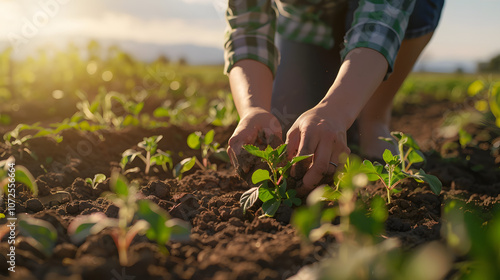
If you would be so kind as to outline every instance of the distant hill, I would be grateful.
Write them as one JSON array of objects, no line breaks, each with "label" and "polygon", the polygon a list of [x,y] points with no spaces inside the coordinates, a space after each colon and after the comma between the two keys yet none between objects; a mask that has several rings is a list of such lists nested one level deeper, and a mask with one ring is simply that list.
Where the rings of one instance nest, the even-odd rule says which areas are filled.
[{"label": "distant hill", "polygon": [[[197,65],[223,64],[223,52],[222,48],[209,47],[189,44],[174,44],[170,45],[140,42],[127,40],[98,40],[98,41],[104,53],[111,46],[115,45],[125,52],[142,61],[152,61],[163,55],[173,61],[183,58],[190,64]],[[13,55],[17,59],[21,59],[36,54],[38,49],[49,46],[52,49],[64,49],[70,41],[82,49],[86,49],[89,39],[77,38],[67,38],[58,38],[57,40],[39,39],[30,41],[29,44],[24,45]],[[11,44],[3,40],[0,44],[0,50],[4,49]]]}]

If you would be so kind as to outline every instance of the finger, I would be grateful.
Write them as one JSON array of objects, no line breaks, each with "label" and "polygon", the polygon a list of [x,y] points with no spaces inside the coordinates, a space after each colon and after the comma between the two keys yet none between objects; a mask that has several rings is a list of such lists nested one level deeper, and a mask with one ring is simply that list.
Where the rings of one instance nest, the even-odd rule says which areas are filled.
[{"label": "finger", "polygon": [[287,146],[287,152],[289,162],[294,156],[298,155],[298,150],[300,142],[300,131],[297,126],[292,126],[292,128],[288,131],[287,136],[286,142]]},{"label": "finger", "polygon": [[[297,156],[310,155],[315,153],[318,143],[319,137],[315,137],[316,134],[311,133],[305,130],[300,133],[300,142],[297,154]],[[303,178],[310,168],[313,161],[313,157],[301,161],[295,164],[290,171],[292,176],[299,178]]]},{"label": "finger", "polygon": [[303,192],[309,192],[321,181],[323,177],[327,175],[330,170],[334,171],[333,168],[330,168],[330,162],[332,151],[331,139],[324,139],[319,142],[314,154],[313,163],[310,169],[306,173],[303,179],[303,185],[301,188]]},{"label": "finger", "polygon": [[334,146],[332,156],[330,161],[336,164],[337,164],[337,168],[341,167],[346,161],[351,152],[350,150],[344,142],[338,143],[334,142]]}]

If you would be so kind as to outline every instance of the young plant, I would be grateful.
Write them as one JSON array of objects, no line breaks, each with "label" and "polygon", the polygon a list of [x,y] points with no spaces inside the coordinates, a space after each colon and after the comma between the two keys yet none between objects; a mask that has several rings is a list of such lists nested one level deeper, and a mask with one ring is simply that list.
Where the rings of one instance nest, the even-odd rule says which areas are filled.
[{"label": "young plant", "polygon": [[[417,170],[411,169],[411,166],[416,163],[424,162],[424,156],[416,142],[411,136],[400,132],[392,132],[391,134],[396,140],[395,144],[398,149],[398,155],[393,155],[390,150],[386,150],[383,154],[384,165],[377,162],[373,163],[368,160],[363,162],[367,169],[367,173],[370,181],[375,181],[380,180],[385,186],[387,193],[387,200],[389,204],[391,200],[391,194],[395,192],[397,187],[404,178],[411,178],[420,183],[424,182],[428,183],[431,189],[435,194],[439,194],[441,192],[442,184],[436,176],[428,174],[422,169]],[[389,142],[394,143],[392,139],[382,139]]]},{"label": "young plant", "polygon": [[[19,153],[19,156],[22,160],[24,153],[25,153],[31,156],[33,159],[38,160],[38,158],[35,153],[31,151],[27,141],[34,138],[43,137],[41,136],[49,137],[53,139],[59,143],[63,140],[62,136],[58,134],[60,132],[55,130],[47,128],[41,127],[39,122],[30,125],[26,124],[21,124],[17,125],[14,129],[4,134],[3,138],[5,142],[9,147],[13,148],[15,147]],[[34,135],[33,132],[37,132]]]},{"label": "young plant", "polygon": [[177,164],[173,170],[173,176],[177,178],[179,180],[183,179],[182,178],[183,173],[184,173],[192,169],[196,163],[197,161],[196,157],[194,156],[190,158],[186,158]]},{"label": "young plant", "polygon": [[38,189],[37,185],[33,176],[24,166],[16,165],[15,160],[12,155],[11,157],[5,160],[0,161],[0,197],[3,197],[3,192],[7,193],[9,199],[15,199],[15,188],[8,188],[9,184],[17,182],[24,184],[32,192],[35,197],[38,195]]},{"label": "young plant", "polygon": [[89,178],[86,178],[85,181],[87,183],[94,189],[95,189],[98,183],[101,183],[106,180],[106,175],[99,173],[100,174],[96,174],[93,179]]},{"label": "young plant", "polygon": [[253,155],[259,157],[262,161],[267,163],[271,172],[267,170],[261,169],[256,170],[252,175],[252,183],[261,185],[252,188],[241,195],[240,202],[244,212],[254,204],[259,198],[263,203],[262,208],[265,216],[271,217],[275,214],[282,202],[291,207],[294,203],[297,207],[301,202],[300,198],[296,198],[296,190],[292,189],[287,190],[287,179],[289,175],[289,170],[292,165],[313,155],[297,156],[290,161],[286,163],[286,144],[282,144],[274,150],[270,145],[265,150],[261,150],[257,147],[252,145],[243,145],[244,149]]},{"label": "young plant", "polygon": [[53,254],[53,250],[57,241],[57,231],[52,224],[48,222],[43,220],[30,217],[26,214],[20,214],[19,217],[19,221],[18,226],[21,234],[29,238],[27,241],[34,247],[39,251],[43,253],[45,256],[49,257]]},{"label": "young plant", "polygon": [[[306,240],[313,242],[318,240],[327,233],[333,233],[339,242],[352,239],[356,233],[360,233],[374,237],[379,235],[384,230],[384,223],[387,218],[387,210],[382,198],[377,196],[372,199],[370,213],[357,199],[358,189],[365,187],[369,182],[366,173],[366,168],[363,164],[360,159],[354,156],[350,156],[347,160],[343,169],[338,172],[335,178],[334,187],[326,186],[319,187],[312,191],[307,198],[306,205],[296,210],[293,214],[291,222]],[[337,202],[334,208],[324,208],[323,201],[332,201]],[[331,223],[338,217],[340,222],[337,226]]]},{"label": "young plant", "polygon": [[[114,91],[107,92],[105,88],[101,87],[98,94],[92,102],[90,102],[87,95],[81,91],[75,91],[80,100],[77,104],[78,112],[73,115],[72,119],[79,120],[79,121],[86,120],[94,124],[98,124],[102,127],[112,127],[119,128],[132,125],[139,125],[139,120],[138,116],[144,106],[144,102],[137,102],[129,100],[126,96]],[[129,114],[124,116],[116,114],[113,110],[119,103],[122,107],[121,109]]]},{"label": "young plant", "polygon": [[173,163],[170,154],[159,149],[158,148],[158,142],[164,137],[161,135],[156,135],[158,136],[145,137],[144,140],[138,143],[138,147],[143,149],[146,151],[146,155],[144,156],[141,151],[137,151],[133,149],[129,149],[122,153],[122,158],[120,164],[122,170],[126,172],[125,168],[128,163],[133,161],[136,157],[140,158],[145,164],[145,174],[149,174],[151,166],[157,165],[162,166],[163,170],[167,171],[168,168],[172,168]]},{"label": "young plant", "polygon": [[199,131],[190,134],[187,139],[187,143],[190,148],[196,150],[201,150],[202,154],[202,164],[196,159],[196,164],[203,169],[211,169],[216,170],[216,165],[210,163],[209,158],[212,154],[213,155],[226,161],[229,161],[227,154],[224,148],[220,148],[220,144],[214,141],[215,131],[212,129],[204,135]]},{"label": "young plant", "polygon": [[118,250],[120,265],[125,266],[128,262],[128,249],[133,238],[138,234],[145,234],[150,239],[155,241],[159,244],[163,251],[167,252],[165,246],[168,241],[174,238],[184,239],[189,236],[190,228],[186,222],[178,219],[169,219],[167,212],[161,209],[153,203],[147,200],[137,201],[136,198],[137,187],[134,185],[129,185],[125,178],[114,175],[111,180],[111,185],[114,193],[106,195],[119,208],[118,219],[110,218],[100,212],[87,216],[81,216],[77,218],[69,225],[68,230],[72,241],[77,244],[83,242],[88,235],[98,233],[106,228],[110,228],[112,237]]}]

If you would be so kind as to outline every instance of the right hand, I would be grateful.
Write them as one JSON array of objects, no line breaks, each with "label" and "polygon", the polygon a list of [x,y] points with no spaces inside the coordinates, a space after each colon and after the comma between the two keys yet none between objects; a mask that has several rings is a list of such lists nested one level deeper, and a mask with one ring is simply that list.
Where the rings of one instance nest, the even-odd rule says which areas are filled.
[{"label": "right hand", "polygon": [[[282,131],[281,126],[277,118],[272,114],[266,110],[261,108],[256,108],[248,111],[241,119],[237,127],[228,142],[228,147],[227,151],[233,165],[242,168],[243,170],[250,169],[252,166],[239,166],[243,163],[238,162],[238,157],[242,151],[242,145],[249,144],[255,145],[260,139],[259,134],[262,132],[265,138],[269,142],[276,137],[282,142]],[[268,143],[260,143],[263,144],[270,144]]]}]

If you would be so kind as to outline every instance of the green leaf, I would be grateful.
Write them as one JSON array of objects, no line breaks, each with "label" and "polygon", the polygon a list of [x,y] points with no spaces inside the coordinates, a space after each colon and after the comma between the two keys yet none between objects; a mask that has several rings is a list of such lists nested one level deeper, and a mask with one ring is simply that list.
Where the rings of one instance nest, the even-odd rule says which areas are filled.
[{"label": "green leaf", "polygon": [[160,107],[159,107],[155,109],[153,113],[154,117],[158,118],[163,117],[168,117],[170,115],[169,110],[168,108]]},{"label": "green leaf", "polygon": [[268,144],[264,151],[268,154],[270,154],[274,149],[269,145]]},{"label": "green leaf", "polygon": [[478,94],[480,92],[485,88],[485,86],[484,82],[480,80],[477,80],[475,81],[469,85],[467,92],[468,92],[469,96],[474,96]]},{"label": "green leaf", "polygon": [[251,207],[256,201],[259,197],[259,187],[254,187],[244,192],[240,198],[240,204],[243,209],[244,214],[245,213],[247,209]]},{"label": "green leaf", "polygon": [[313,156],[313,154],[310,154],[308,155],[297,156],[293,158],[292,159],[290,162],[292,165],[303,160]]},{"label": "green leaf", "polygon": [[126,179],[123,175],[118,174],[114,174],[112,177],[111,182],[111,186],[115,193],[119,196],[128,197],[129,193],[129,189],[127,180]]},{"label": "green leaf", "polygon": [[122,122],[121,126],[123,127],[130,126],[137,126],[139,125],[139,121],[136,116],[130,115],[126,115]]},{"label": "green leaf", "polygon": [[301,199],[295,197],[291,199],[293,204],[297,206],[300,206],[302,203]]},{"label": "green leaf", "polygon": [[38,188],[36,182],[34,178],[28,170],[23,166],[16,166],[15,175],[16,181],[21,183],[25,185],[30,189],[33,194],[33,196],[37,196],[38,194]]},{"label": "green leaf", "polygon": [[276,196],[272,190],[267,187],[267,183],[266,186],[262,185],[261,186],[259,189],[259,196],[258,196],[261,201],[264,202],[268,201],[272,199],[275,199]]},{"label": "green leaf", "polygon": [[220,148],[218,149],[211,155],[215,158],[228,163],[230,162],[230,159],[228,154],[225,148]]},{"label": "green leaf", "polygon": [[319,204],[309,207],[302,207],[295,210],[292,215],[291,222],[301,235],[306,238],[308,237],[312,229],[320,227],[320,220],[319,218],[321,209]]},{"label": "green leaf", "polygon": [[371,217],[376,221],[382,223],[384,223],[388,217],[388,213],[385,201],[383,198],[377,195],[372,199],[371,204],[371,210],[372,208]]},{"label": "green leaf", "polygon": [[192,169],[194,166],[196,162],[196,158],[194,155],[193,157],[185,159],[182,162],[181,160],[182,168],[180,171],[182,173],[186,172]]},{"label": "green leaf", "polygon": [[424,161],[424,157],[422,153],[423,152],[421,152],[417,150],[412,150],[408,155],[408,161],[411,163],[417,163],[422,162]]},{"label": "green leaf", "polygon": [[325,188],[325,192],[323,193],[323,197],[329,201],[336,201],[341,197],[342,193],[339,191],[328,186],[326,187]]},{"label": "green leaf", "polygon": [[187,222],[179,219],[173,218],[175,219],[170,219],[166,222],[166,226],[171,229],[170,230],[171,232],[170,236],[170,240],[173,241],[179,242],[184,241],[188,241],[190,236],[191,230],[191,225]]},{"label": "green leaf", "polygon": [[302,203],[301,199],[297,198],[296,197],[297,191],[295,189],[291,189],[287,191],[286,190],[286,195],[289,199],[294,205],[298,206]]},{"label": "green leaf", "polygon": [[287,198],[286,183],[286,181],[285,181],[280,185],[278,187],[278,192],[280,197],[283,198]]},{"label": "green leaf", "polygon": [[21,215],[18,225],[20,232],[24,235],[32,238],[33,239],[30,243],[47,256],[51,256],[55,245],[57,240],[57,231],[52,224],[48,222],[43,220],[30,217],[26,215]]},{"label": "green leaf", "polygon": [[273,217],[278,209],[280,205],[280,200],[276,199],[272,199],[263,203],[262,207],[265,216]]},{"label": "green leaf", "polygon": [[383,222],[380,222],[371,217],[363,207],[357,207],[350,215],[350,220],[353,225],[361,232],[367,234],[371,236],[376,236],[380,234],[384,228]]},{"label": "green leaf", "polygon": [[90,178],[86,178],[85,182],[92,186],[93,184],[92,183],[92,179]]},{"label": "green leaf", "polygon": [[122,154],[122,158],[120,164],[123,170],[127,164],[135,159],[136,156],[140,154],[140,152],[138,152],[132,149],[126,149]]},{"label": "green leaf", "polygon": [[262,151],[257,147],[253,145],[243,145],[243,148],[248,152],[253,155],[263,159],[268,160],[269,158],[269,153],[267,153],[264,151]]},{"label": "green leaf", "polygon": [[190,148],[195,150],[200,149],[201,145],[201,133],[199,132],[194,132],[190,134],[189,135],[187,139],[187,143]]},{"label": "green leaf", "polygon": [[72,221],[68,227],[67,231],[70,236],[71,241],[76,244],[83,242],[90,234],[91,229],[98,223],[106,219],[110,219],[102,212],[97,212],[90,215],[80,216],[76,218]]},{"label": "green leaf", "polygon": [[106,175],[100,173],[95,175],[93,180],[94,184],[102,183],[102,182],[106,180]]},{"label": "green leaf", "polygon": [[276,148],[276,150],[279,156],[283,155],[285,153],[287,146],[287,144],[282,144]]},{"label": "green leaf", "polygon": [[252,175],[252,183],[255,184],[256,184],[263,181],[271,179],[270,178],[269,170],[259,169],[255,171],[254,172]]},{"label": "green leaf", "polygon": [[380,164],[376,164],[374,165],[371,161],[367,160],[365,160],[363,161],[363,165],[364,167],[363,172],[365,172],[367,176],[369,181],[375,181],[379,180],[379,175],[380,177],[383,173],[383,166]]},{"label": "green leaf", "polygon": [[459,142],[462,148],[464,148],[471,142],[473,138],[472,135],[465,131],[464,129],[460,128],[458,132],[459,136]]},{"label": "green leaf", "polygon": [[389,149],[386,149],[383,154],[383,158],[386,163],[391,163],[389,162],[393,161],[394,157],[392,153]]},{"label": "green leaf", "polygon": [[204,139],[204,144],[208,146],[209,145],[213,142],[215,134],[215,132],[212,128],[212,130],[208,131],[205,136]]},{"label": "green leaf", "polygon": [[151,240],[155,241],[159,244],[163,245],[167,243],[170,237],[171,231],[165,224],[168,219],[168,213],[157,205],[148,200],[138,200],[137,203],[137,217],[144,220],[149,223],[150,227],[146,232],[146,236]]},{"label": "green leaf", "polygon": [[442,184],[440,180],[435,176],[430,174],[426,174],[424,170],[420,168],[419,172],[414,175],[414,176],[427,183],[428,183],[431,189],[435,194],[439,195],[442,189]]}]

